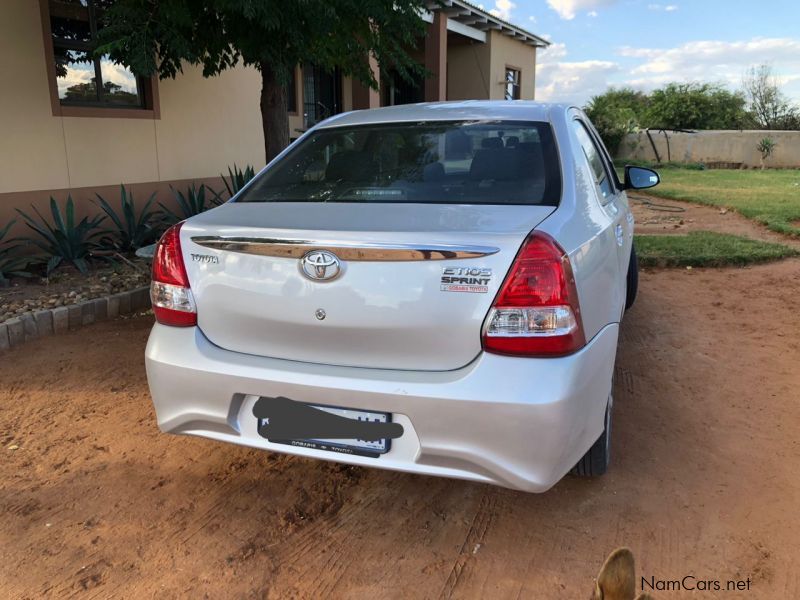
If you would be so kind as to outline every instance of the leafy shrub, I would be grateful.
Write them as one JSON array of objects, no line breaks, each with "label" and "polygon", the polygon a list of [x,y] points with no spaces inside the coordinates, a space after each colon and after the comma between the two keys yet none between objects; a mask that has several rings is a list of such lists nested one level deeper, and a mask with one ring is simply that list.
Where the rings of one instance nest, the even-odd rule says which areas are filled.
[{"label": "leafy shrub", "polygon": [[4,228],[0,228],[0,285],[4,285],[7,281],[9,276],[28,277],[32,275],[24,270],[32,260],[30,258],[17,255],[17,251],[18,245],[12,245],[10,242],[15,240],[9,240],[4,243],[3,240],[16,221],[11,220]]},{"label": "leafy shrub", "polygon": [[137,217],[135,202],[132,193],[127,191],[124,185],[120,185],[120,210],[119,214],[101,195],[97,194],[97,204],[109,218],[113,226],[102,231],[107,236],[102,240],[105,244],[121,252],[131,252],[152,242],[157,236],[158,232],[155,226],[156,211],[149,210],[155,199],[156,193],[154,192],[145,203]]},{"label": "leafy shrub", "polygon": [[644,116],[644,126],[656,129],[694,129],[701,130],[724,129],[741,129],[749,118],[745,109],[746,100],[741,92],[733,93],[716,84],[702,83],[670,83],[652,93],[649,98],[648,108]]},{"label": "leafy shrub", "polygon": [[600,135],[609,152],[613,155],[617,153],[621,142],[626,134],[634,132],[640,125],[642,116],[647,108],[648,98],[644,93],[628,88],[616,89],[612,88],[603,94],[593,97],[584,109]]},{"label": "leafy shrub", "polygon": [[750,118],[745,108],[746,102],[744,95],[739,92],[733,93],[718,84],[700,83],[670,83],[648,95],[630,88],[610,89],[606,92],[591,99],[585,110],[611,153],[615,155],[625,135],[638,129],[697,130],[722,129],[739,129],[748,124]]},{"label": "leafy shrub", "polygon": [[773,153],[777,145],[777,144],[771,137],[766,137],[758,142],[757,149],[760,153],[762,157],[762,162],[770,157]]},{"label": "leafy shrub", "polygon": [[53,221],[52,225],[43,217],[36,207],[32,207],[39,219],[34,218],[17,208],[17,212],[24,218],[26,225],[37,235],[29,237],[22,238],[44,251],[48,259],[46,270],[48,275],[64,261],[71,263],[82,273],[88,272],[87,260],[100,245],[97,238],[103,234],[98,225],[106,218],[102,216],[86,217],[76,224],[74,213],[74,202],[70,195],[67,199],[65,209],[65,218],[54,198],[50,197],[50,205]]},{"label": "leafy shrub", "polygon": [[201,213],[213,207],[214,202],[207,198],[206,192],[208,188],[203,183],[198,187],[193,183],[187,189],[185,194],[181,191],[170,186],[177,206],[176,211],[159,202],[161,209],[161,218],[167,224],[173,224]]}]

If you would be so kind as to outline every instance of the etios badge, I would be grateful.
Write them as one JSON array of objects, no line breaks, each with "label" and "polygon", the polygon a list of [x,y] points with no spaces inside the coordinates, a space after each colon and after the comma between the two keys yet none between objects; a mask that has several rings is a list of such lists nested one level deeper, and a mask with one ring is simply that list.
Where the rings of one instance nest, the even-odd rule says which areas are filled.
[{"label": "etios badge", "polygon": [[300,263],[303,274],[308,278],[317,281],[332,280],[340,274],[341,270],[340,260],[332,253],[324,250],[312,250],[303,256]]}]

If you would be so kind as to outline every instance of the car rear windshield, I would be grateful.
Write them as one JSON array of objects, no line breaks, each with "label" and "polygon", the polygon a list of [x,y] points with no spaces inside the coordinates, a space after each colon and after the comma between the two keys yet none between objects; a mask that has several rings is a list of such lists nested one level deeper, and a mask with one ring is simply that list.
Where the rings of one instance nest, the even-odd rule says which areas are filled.
[{"label": "car rear windshield", "polygon": [[236,198],[238,202],[354,202],[487,204],[531,204],[557,206],[561,196],[561,177],[557,152],[550,125],[542,122],[478,121],[438,121],[418,123],[402,123],[322,128],[305,137],[271,168],[262,174]]}]

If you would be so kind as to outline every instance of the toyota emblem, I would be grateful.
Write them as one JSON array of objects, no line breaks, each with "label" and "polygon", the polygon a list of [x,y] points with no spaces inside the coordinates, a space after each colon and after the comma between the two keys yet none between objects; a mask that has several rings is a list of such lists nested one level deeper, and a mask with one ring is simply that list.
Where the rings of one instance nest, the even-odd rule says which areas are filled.
[{"label": "toyota emblem", "polygon": [[339,259],[332,253],[324,250],[312,250],[304,255],[300,262],[301,268],[303,273],[307,278],[318,281],[331,280],[337,277],[341,271],[341,267]]}]

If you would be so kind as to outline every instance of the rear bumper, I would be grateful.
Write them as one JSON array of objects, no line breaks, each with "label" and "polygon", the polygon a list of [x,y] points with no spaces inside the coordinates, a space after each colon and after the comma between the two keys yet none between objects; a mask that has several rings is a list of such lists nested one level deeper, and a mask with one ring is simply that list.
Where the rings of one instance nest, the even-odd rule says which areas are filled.
[{"label": "rear bumper", "polygon": [[[483,353],[463,369],[444,372],[397,371],[328,366],[252,356],[223,350],[209,342],[198,328],[175,328],[155,324],[146,348],[147,376],[160,428],[167,432],[189,434],[260,448],[358,465],[479,481],[532,492],[544,492],[563,477],[602,433],[605,405],[610,391],[618,334],[617,324],[608,325],[579,353],[558,359],[528,359],[507,357]],[[402,424],[406,433],[392,442],[391,450],[377,459],[272,443],[258,435],[252,409],[258,396],[284,396],[298,401],[393,413],[393,420]]]}]

